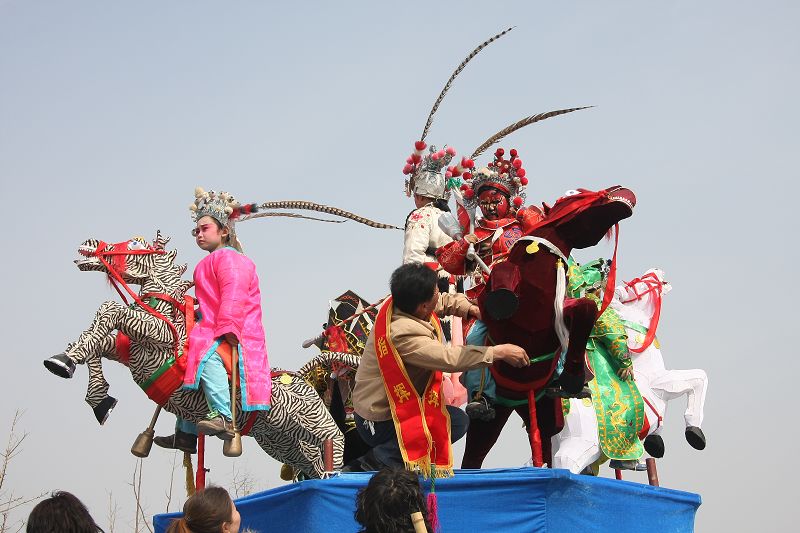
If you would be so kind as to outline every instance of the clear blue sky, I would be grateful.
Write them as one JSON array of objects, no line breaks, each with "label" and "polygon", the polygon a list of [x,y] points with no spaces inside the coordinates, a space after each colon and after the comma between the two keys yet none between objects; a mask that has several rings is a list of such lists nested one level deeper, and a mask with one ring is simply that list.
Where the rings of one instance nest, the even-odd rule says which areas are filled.
[{"label": "clear blue sky", "polygon": [[[437,94],[454,67],[478,42],[513,24],[516,29],[477,57],[457,80],[437,115],[429,139],[467,152],[499,128],[527,114],[584,104],[598,107],[528,127],[505,144],[519,148],[531,181],[529,200],[551,202],[566,189],[626,184],[640,197],[635,215],[621,226],[620,275],[627,280],[654,265],[664,269],[675,288],[665,300],[660,335],[669,367],[707,369],[710,380],[704,428],[710,445],[702,453],[689,448],[682,437],[682,405],[672,404],[665,433],[667,456],[659,462],[662,485],[702,494],[698,531],[777,531],[790,529],[797,430],[782,407],[795,405],[797,290],[791,273],[798,263],[796,223],[800,19],[797,2],[401,2],[135,2],[0,0],[0,176],[5,247],[0,269],[5,285],[0,317],[7,356],[1,377],[0,438],[16,407],[27,409],[20,427],[31,434],[8,474],[7,485],[19,495],[60,488],[76,492],[104,524],[109,490],[124,510],[117,525],[132,519],[129,481],[135,464],[127,449],[148,421],[153,408],[123,369],[107,365],[106,374],[120,403],[105,427],[99,427],[85,402],[85,367],[68,383],[45,372],[40,360],[61,351],[88,324],[101,301],[117,298],[99,274],[79,273],[72,263],[78,244],[90,236],[113,242],[162,229],[191,266],[203,256],[191,239],[188,207],[195,185],[229,190],[245,201],[306,199],[339,206],[400,226],[412,204],[403,194],[401,168]],[[259,267],[271,364],[296,369],[313,354],[300,348],[300,341],[318,332],[329,299],[351,287],[370,301],[386,294],[388,275],[401,259],[401,233],[283,219],[265,219],[240,225],[240,238]],[[228,485],[233,468],[251,472],[258,490],[277,485],[279,465],[248,441],[244,456],[234,461],[212,452],[210,479]],[[145,502],[150,513],[163,511],[173,455],[156,449],[144,465]],[[511,421],[486,466],[522,466],[528,450],[521,424]],[[170,432],[171,417],[163,416],[158,433]],[[607,245],[582,255],[608,255]]]}]

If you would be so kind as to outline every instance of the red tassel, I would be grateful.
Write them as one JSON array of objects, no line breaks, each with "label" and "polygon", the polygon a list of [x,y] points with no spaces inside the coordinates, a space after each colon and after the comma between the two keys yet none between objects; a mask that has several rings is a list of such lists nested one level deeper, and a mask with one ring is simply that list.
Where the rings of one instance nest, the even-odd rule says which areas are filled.
[{"label": "red tassel", "polygon": [[430,533],[435,533],[440,530],[440,525],[438,517],[438,505],[437,496],[435,492],[431,491],[427,496],[428,520],[431,526],[432,532]]}]

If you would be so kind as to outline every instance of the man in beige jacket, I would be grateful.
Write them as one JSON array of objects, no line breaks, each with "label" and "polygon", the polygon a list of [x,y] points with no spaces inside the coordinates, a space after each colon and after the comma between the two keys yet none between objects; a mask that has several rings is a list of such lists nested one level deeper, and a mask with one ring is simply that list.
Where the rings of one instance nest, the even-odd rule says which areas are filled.
[{"label": "man in beige jacket", "polygon": [[[528,366],[529,358],[522,348],[509,344],[493,346],[445,346],[439,339],[430,318],[432,314],[480,318],[479,308],[462,295],[440,294],[437,284],[437,274],[424,265],[413,263],[401,266],[393,273],[390,281],[393,309],[391,320],[391,340],[403,363],[406,372],[418,395],[423,395],[433,371],[455,372],[490,366],[494,360],[502,360],[516,367]],[[403,461],[397,439],[391,410],[375,349],[374,329],[368,338],[357,372],[352,396],[358,433],[372,449],[364,456],[346,466],[345,471],[376,470],[386,465],[403,466]],[[466,433],[469,419],[463,411],[453,406],[447,406],[451,422],[451,441],[455,442]]]}]

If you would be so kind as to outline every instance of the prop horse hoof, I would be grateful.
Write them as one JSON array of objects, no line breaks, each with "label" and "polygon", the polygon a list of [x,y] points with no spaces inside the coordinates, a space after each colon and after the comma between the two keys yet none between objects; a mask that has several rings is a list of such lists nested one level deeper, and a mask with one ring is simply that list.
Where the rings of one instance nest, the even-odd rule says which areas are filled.
[{"label": "prop horse hoof", "polygon": [[706,439],[703,432],[700,427],[692,426],[688,426],[685,431],[685,436],[688,443],[694,448],[698,450],[703,450],[706,446]]},{"label": "prop horse hoof", "polygon": [[609,461],[609,467],[616,470],[644,471],[646,470],[646,466],[640,463],[636,460],[618,460],[614,459]]},{"label": "prop horse hoof", "polygon": [[584,377],[572,374],[565,371],[559,376],[558,383],[560,385],[561,389],[572,397],[582,392],[584,385]]},{"label": "prop horse hoof", "polygon": [[92,409],[94,413],[96,418],[102,426],[108,418],[111,413],[113,409],[117,404],[117,399],[110,396],[106,396],[97,406]]},{"label": "prop horse hoof", "polygon": [[61,353],[43,361],[44,366],[52,373],[60,377],[67,379],[72,378],[76,367],[75,363],[65,354]]},{"label": "prop horse hoof", "polygon": [[660,458],[664,457],[665,447],[663,439],[660,435],[652,434],[646,437],[643,443],[646,452],[652,457],[656,458]]}]

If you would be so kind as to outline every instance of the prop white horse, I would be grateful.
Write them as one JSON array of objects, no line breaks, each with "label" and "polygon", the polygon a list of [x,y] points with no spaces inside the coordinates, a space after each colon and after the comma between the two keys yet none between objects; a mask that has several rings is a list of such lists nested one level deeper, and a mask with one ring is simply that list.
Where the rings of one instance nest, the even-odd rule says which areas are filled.
[{"label": "prop white horse", "polygon": [[[705,448],[706,440],[701,427],[708,381],[705,371],[701,369],[683,370],[667,370],[655,335],[660,315],[662,296],[671,290],[662,270],[650,269],[641,277],[616,287],[611,306],[623,320],[628,336],[628,344],[633,360],[635,380],[644,400],[649,427],[644,446],[648,454],[657,458],[664,457],[664,444],[661,434],[668,401],[687,395],[687,407],[684,414],[686,440],[694,448],[700,450]],[[553,437],[553,467],[570,469],[573,473],[579,473],[599,460],[602,455],[597,437],[598,427],[594,409],[591,402],[571,398],[569,413],[565,417],[563,430]]]}]

